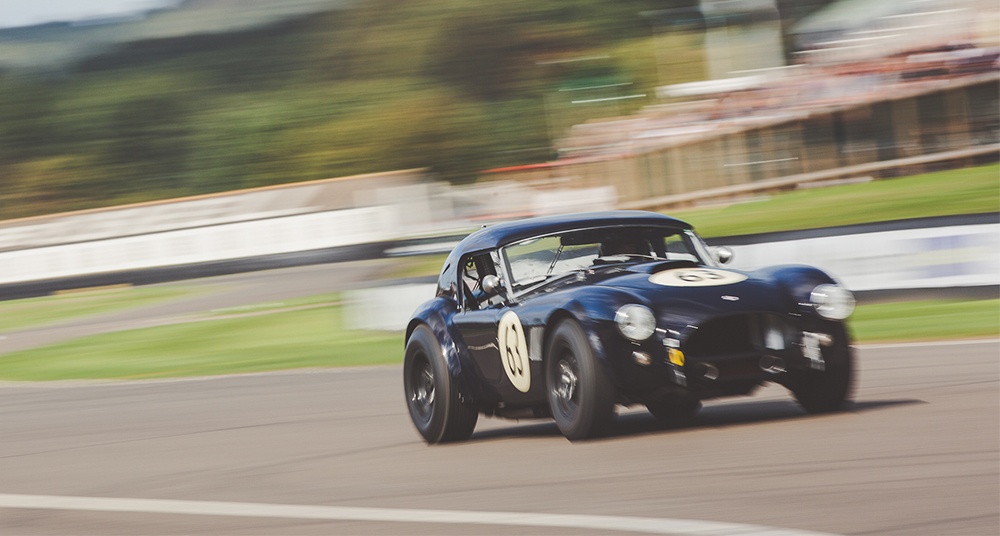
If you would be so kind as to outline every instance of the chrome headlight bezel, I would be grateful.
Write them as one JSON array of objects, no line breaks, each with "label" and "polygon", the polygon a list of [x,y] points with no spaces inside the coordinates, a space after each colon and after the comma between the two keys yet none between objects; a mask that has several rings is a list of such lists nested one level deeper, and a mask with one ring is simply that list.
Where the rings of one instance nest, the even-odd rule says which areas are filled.
[{"label": "chrome headlight bezel", "polygon": [[655,314],[648,307],[638,304],[626,304],[618,309],[615,315],[615,323],[620,333],[626,338],[632,341],[640,342],[646,340],[652,336],[656,328]]},{"label": "chrome headlight bezel", "polygon": [[845,320],[853,313],[856,303],[855,297],[851,291],[839,285],[833,284],[822,284],[815,287],[810,294],[810,301],[817,313],[822,317],[831,320]]}]

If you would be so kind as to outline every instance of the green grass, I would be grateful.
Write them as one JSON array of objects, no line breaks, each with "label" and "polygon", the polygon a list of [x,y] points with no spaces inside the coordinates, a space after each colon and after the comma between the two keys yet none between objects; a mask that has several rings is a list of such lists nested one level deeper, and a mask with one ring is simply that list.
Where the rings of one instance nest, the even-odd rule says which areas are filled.
[{"label": "green grass", "polygon": [[[229,374],[316,367],[339,367],[401,363],[403,351],[401,332],[344,331],[341,320],[343,309],[338,305],[319,305],[313,308],[210,320],[92,336],[61,344],[4,355],[0,360],[0,380],[41,381],[76,379],[141,379]],[[938,339],[990,338],[1000,336],[1000,299],[975,301],[925,301],[861,305],[849,322],[856,342],[916,341]]]},{"label": "green grass", "polygon": [[860,305],[849,322],[856,340],[860,342],[879,342],[916,341],[973,338],[995,338],[1000,336],[1000,300],[956,301],[928,300]]},{"label": "green grass", "polygon": [[431,254],[402,257],[394,260],[390,269],[386,274],[388,278],[407,278],[437,276],[440,272],[447,257],[447,254]]},{"label": "green grass", "polygon": [[776,195],[769,199],[718,207],[670,211],[671,215],[692,223],[701,235],[710,237],[731,236],[777,231],[796,230],[926,217],[994,212],[1000,211],[1000,164],[879,180],[867,183],[843,185],[797,191]]},{"label": "green grass", "polygon": [[35,298],[5,301],[0,301],[0,333],[82,317],[143,306],[180,297],[192,293],[191,289],[174,286],[158,286],[93,289]]},{"label": "green grass", "polygon": [[284,300],[276,302],[265,302],[240,306],[211,310],[207,314],[214,317],[253,314],[261,314],[279,312],[284,310],[336,305],[341,299],[340,293],[326,293],[317,295]]},{"label": "green grass", "polygon": [[91,336],[56,345],[7,354],[0,358],[0,380],[39,381],[74,379],[140,379],[244,373],[297,368],[373,365],[401,362],[403,348],[401,335],[397,333],[346,331],[341,328],[341,307],[331,305],[277,313],[216,319]]}]

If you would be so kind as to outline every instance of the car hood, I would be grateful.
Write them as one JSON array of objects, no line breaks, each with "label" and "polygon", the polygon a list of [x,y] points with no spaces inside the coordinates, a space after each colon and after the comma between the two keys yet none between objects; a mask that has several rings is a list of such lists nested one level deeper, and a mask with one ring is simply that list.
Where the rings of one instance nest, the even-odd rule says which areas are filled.
[{"label": "car hood", "polygon": [[656,265],[640,265],[621,269],[616,273],[596,284],[633,293],[657,312],[658,317],[674,325],[695,324],[708,317],[754,312],[786,314],[794,304],[790,296],[774,280],[761,274],[711,267],[670,268],[658,270]]}]

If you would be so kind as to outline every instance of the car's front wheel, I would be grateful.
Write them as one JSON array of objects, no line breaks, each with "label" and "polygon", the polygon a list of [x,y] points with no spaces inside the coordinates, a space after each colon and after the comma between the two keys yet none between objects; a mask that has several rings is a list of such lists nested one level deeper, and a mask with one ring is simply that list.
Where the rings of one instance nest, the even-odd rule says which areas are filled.
[{"label": "car's front wheel", "polygon": [[593,352],[585,333],[579,324],[572,320],[564,320],[557,326],[547,348],[546,357],[546,384],[549,406],[553,417],[561,433],[571,441],[596,437],[607,432],[614,420],[614,389]]},{"label": "car's front wheel", "polygon": [[841,358],[826,364],[825,370],[803,370],[796,373],[789,387],[800,406],[810,413],[826,413],[840,410],[845,408],[851,400],[854,377],[854,368],[853,355],[849,349],[844,348]]},{"label": "car's front wheel", "polygon": [[449,374],[446,362],[436,338],[428,327],[421,325],[415,329],[406,345],[404,361],[404,391],[411,419],[419,432],[428,444],[466,440],[471,436],[478,419],[478,412],[475,407],[464,403],[459,399],[458,392]]}]

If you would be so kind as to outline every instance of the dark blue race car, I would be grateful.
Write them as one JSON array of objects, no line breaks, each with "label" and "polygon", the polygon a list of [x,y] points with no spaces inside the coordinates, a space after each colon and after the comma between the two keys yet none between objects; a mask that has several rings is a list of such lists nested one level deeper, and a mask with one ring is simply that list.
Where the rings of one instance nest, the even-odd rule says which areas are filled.
[{"label": "dark blue race car", "polygon": [[465,237],[448,256],[440,275],[435,298],[419,306],[408,325],[405,337],[404,388],[411,419],[428,444],[469,439],[481,414],[513,418],[553,418],[563,434],[572,441],[605,434],[614,420],[616,405],[644,404],[655,417],[671,425],[690,420],[705,399],[748,394],[768,380],[786,386],[807,412],[826,412],[840,409],[850,397],[853,372],[852,348],[844,321],[854,309],[854,296],[822,270],[805,266],[780,266],[747,273],[721,267],[732,255],[725,247],[711,252],[686,222],[650,212],[618,211],[530,219],[486,227]]}]

